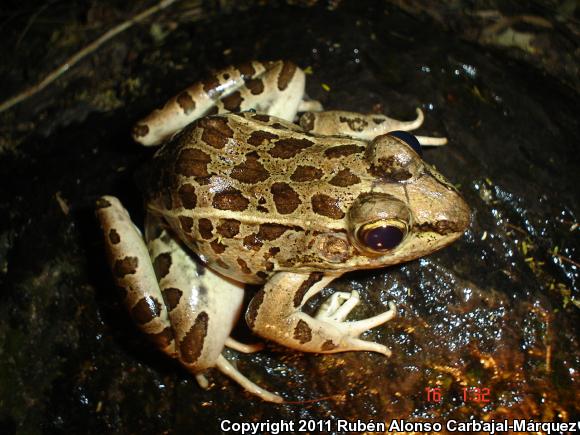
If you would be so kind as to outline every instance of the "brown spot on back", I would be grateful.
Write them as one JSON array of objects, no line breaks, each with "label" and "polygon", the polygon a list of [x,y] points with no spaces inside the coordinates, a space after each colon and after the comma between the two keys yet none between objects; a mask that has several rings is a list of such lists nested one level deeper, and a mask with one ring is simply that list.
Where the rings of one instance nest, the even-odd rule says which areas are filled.
[{"label": "brown spot on back", "polygon": [[180,151],[176,162],[175,169],[177,173],[185,176],[198,177],[203,177],[208,176],[207,165],[211,160],[210,156],[204,152],[198,149],[187,148]]},{"label": "brown spot on back", "polygon": [[255,120],[262,122],[269,123],[270,120],[270,116],[265,114],[255,113],[257,114],[252,115],[252,118]]},{"label": "brown spot on back", "polygon": [[251,300],[247,310],[245,318],[246,318],[246,322],[250,328],[254,328],[256,317],[257,319],[258,312],[263,302],[265,295],[265,291],[262,289],[260,289]]},{"label": "brown spot on back", "polygon": [[155,318],[159,317],[161,310],[161,303],[154,298],[149,296],[145,296],[138,301],[131,309],[131,315],[133,319],[137,324],[142,325],[148,323]]},{"label": "brown spot on back", "polygon": [[213,251],[217,254],[221,254],[226,250],[227,246],[221,243],[216,239],[209,243]]},{"label": "brown spot on back", "polygon": [[330,340],[327,340],[322,344],[321,349],[323,351],[330,351],[336,349],[337,345],[332,342],[334,341]]},{"label": "brown spot on back", "polygon": [[205,312],[200,312],[196,318],[193,325],[182,340],[179,345],[181,355],[181,359],[187,363],[193,363],[200,357],[203,347],[205,338],[207,334],[209,315]]},{"label": "brown spot on back", "polygon": [[356,175],[352,173],[349,169],[343,169],[336,174],[329,182],[332,185],[340,187],[346,187],[354,185],[360,183],[360,178]]},{"label": "brown spot on back", "polygon": [[170,312],[178,305],[183,293],[182,291],[176,288],[170,288],[172,287],[163,289],[162,293],[167,307]]},{"label": "brown spot on back", "polygon": [[182,206],[186,209],[190,209],[190,210],[195,208],[197,203],[197,197],[195,192],[195,188],[192,184],[184,184],[180,187],[178,192],[181,202]]},{"label": "brown spot on back", "polygon": [[217,231],[222,237],[227,238],[232,238],[238,234],[240,226],[240,221],[233,219],[222,219],[217,227]]},{"label": "brown spot on back", "polygon": [[304,281],[297,290],[294,296],[293,302],[295,308],[299,307],[302,303],[304,296],[313,285],[318,282],[323,278],[323,274],[319,272],[314,272],[309,274],[308,278]]},{"label": "brown spot on back", "polygon": [[291,230],[292,228],[284,225],[278,224],[261,224],[257,235],[258,239],[271,241],[278,238],[288,230]]},{"label": "brown spot on back", "polygon": [[288,61],[283,61],[283,65],[278,77],[277,84],[279,90],[285,90],[295,73],[297,68],[296,65]]},{"label": "brown spot on back", "polygon": [[324,194],[316,194],[312,196],[311,200],[313,211],[318,214],[329,217],[333,219],[341,219],[346,215],[341,209],[338,204],[338,200],[337,199]]},{"label": "brown spot on back", "polygon": [[361,153],[365,151],[365,147],[352,144],[346,145],[341,145],[329,148],[324,151],[325,156],[329,158],[338,158],[346,156],[357,153]]},{"label": "brown spot on back", "polygon": [[253,183],[257,183],[265,180],[269,177],[269,173],[260,162],[258,154],[253,152],[246,155],[246,161],[233,168],[231,172],[231,177],[241,182],[250,184]]},{"label": "brown spot on back", "polygon": [[290,128],[288,126],[278,122],[274,122],[276,123],[271,124],[271,127],[275,129],[282,130],[290,130]]},{"label": "brown spot on back", "polygon": [[312,330],[304,320],[299,320],[294,330],[293,338],[300,342],[300,344],[304,344],[312,340]]},{"label": "brown spot on back", "polygon": [[247,141],[250,145],[257,146],[261,146],[264,142],[268,143],[275,139],[277,139],[280,137],[278,135],[265,131],[260,130],[256,130],[252,132]]},{"label": "brown spot on back", "polygon": [[244,78],[245,79],[252,77],[256,72],[255,68],[254,67],[251,62],[247,62],[238,66],[238,69]]},{"label": "brown spot on back", "polygon": [[243,273],[247,274],[251,274],[252,272],[250,268],[249,268],[247,264],[243,259],[239,258],[238,257],[237,262],[238,264]]},{"label": "brown spot on back", "polygon": [[217,149],[222,149],[226,144],[229,138],[233,138],[233,131],[229,126],[226,118],[221,117],[207,117],[202,119],[199,124],[203,129],[203,131],[201,139],[209,145]]},{"label": "brown spot on back", "polygon": [[292,181],[301,182],[318,180],[323,176],[323,172],[321,169],[311,166],[298,166],[292,175],[291,178]]},{"label": "brown spot on back", "polygon": [[280,252],[280,248],[278,247],[271,247],[268,252],[269,256],[272,257],[273,257]]},{"label": "brown spot on back", "polygon": [[155,258],[153,262],[153,266],[157,279],[159,280],[165,277],[169,273],[172,262],[171,255],[168,253],[162,253]]},{"label": "brown spot on back", "polygon": [[231,112],[239,112],[241,104],[243,100],[240,91],[236,91],[231,94],[221,99],[225,109]]},{"label": "brown spot on back", "polygon": [[257,251],[261,248],[263,244],[260,239],[258,239],[256,234],[252,234],[247,236],[243,239],[243,244],[246,249]]},{"label": "brown spot on back", "polygon": [[185,91],[178,95],[176,100],[177,102],[184,112],[187,115],[194,111],[196,106],[195,102],[187,91]]},{"label": "brown spot on back", "polygon": [[185,233],[191,233],[193,228],[193,224],[194,222],[192,218],[188,216],[179,216],[179,219],[180,225],[182,229]]},{"label": "brown spot on back", "polygon": [[111,243],[115,245],[116,244],[120,243],[121,240],[119,235],[115,229],[111,229],[109,232],[109,239]]},{"label": "brown spot on back", "polygon": [[291,158],[295,156],[303,150],[313,145],[314,143],[307,139],[289,138],[285,138],[287,139],[282,139],[276,142],[273,148],[271,148],[268,152],[271,156],[276,158],[287,159]]},{"label": "brown spot on back", "polygon": [[120,278],[126,277],[124,276],[129,275],[135,274],[138,266],[138,257],[132,257],[128,256],[121,259],[115,261],[113,269],[114,271],[114,275]]},{"label": "brown spot on back", "polygon": [[236,189],[230,189],[215,194],[212,203],[213,206],[221,210],[225,210],[242,211],[246,209],[249,203],[248,199],[244,197],[240,191]]},{"label": "brown spot on back", "polygon": [[205,218],[201,218],[198,222],[198,230],[203,239],[211,239],[213,236],[213,225],[211,221],[209,219]]},{"label": "brown spot on back", "polygon": [[252,79],[246,81],[246,85],[247,87],[253,95],[257,95],[261,94],[264,90],[264,85],[262,80],[260,79]]},{"label": "brown spot on back", "polygon": [[158,333],[150,333],[146,335],[158,348],[163,349],[167,348],[171,343],[174,337],[172,329],[168,326]]},{"label": "brown spot on back", "polygon": [[278,213],[283,214],[288,214],[294,212],[298,207],[301,203],[299,196],[287,183],[279,182],[273,184],[270,190],[273,196],[273,199]]}]

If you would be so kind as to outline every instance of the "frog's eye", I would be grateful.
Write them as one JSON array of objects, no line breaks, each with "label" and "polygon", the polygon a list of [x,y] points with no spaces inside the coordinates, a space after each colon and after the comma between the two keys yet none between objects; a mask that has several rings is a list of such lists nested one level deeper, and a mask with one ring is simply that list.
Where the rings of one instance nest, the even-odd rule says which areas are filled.
[{"label": "frog's eye", "polygon": [[412,148],[419,156],[422,156],[422,148],[417,138],[413,135],[405,131],[395,130],[397,131],[392,131],[388,133],[388,135],[396,138],[402,141]]},{"label": "frog's eye", "polygon": [[408,231],[407,223],[397,220],[381,220],[369,223],[362,226],[357,233],[357,237],[359,244],[365,247],[369,250],[378,253],[383,253],[397,247],[404,239]]}]

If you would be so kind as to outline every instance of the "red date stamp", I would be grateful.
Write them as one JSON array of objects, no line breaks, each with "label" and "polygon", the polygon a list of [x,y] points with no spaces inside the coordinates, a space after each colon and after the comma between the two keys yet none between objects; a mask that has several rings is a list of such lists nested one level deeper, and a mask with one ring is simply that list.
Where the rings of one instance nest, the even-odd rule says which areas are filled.
[{"label": "red date stamp", "polygon": [[[462,390],[462,397],[464,403],[489,403],[490,401],[491,392],[490,388],[470,387],[464,387]],[[426,387],[425,390],[427,402],[436,403],[440,403],[443,399],[445,393],[441,387]]]}]

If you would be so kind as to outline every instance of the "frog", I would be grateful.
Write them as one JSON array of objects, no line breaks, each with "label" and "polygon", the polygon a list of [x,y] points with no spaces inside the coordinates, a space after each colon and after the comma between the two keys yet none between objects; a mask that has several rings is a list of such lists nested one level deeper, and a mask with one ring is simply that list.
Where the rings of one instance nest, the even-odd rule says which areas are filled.
[{"label": "frog", "polygon": [[[280,403],[285,399],[246,378],[226,357],[226,348],[247,354],[263,349],[262,343],[244,344],[231,337],[232,330],[242,314],[249,328],[260,337],[296,351],[325,354],[352,351],[366,351],[391,356],[391,351],[385,344],[361,338],[368,330],[381,326],[396,316],[397,308],[392,301],[371,317],[353,321],[346,319],[362,299],[356,290],[332,293],[311,316],[303,308],[308,301],[346,272],[383,268],[426,256],[456,241],[470,225],[470,209],[456,188],[421,157],[423,145],[443,145],[447,139],[413,135],[409,131],[421,127],[424,117],[420,108],[414,121],[401,121],[382,115],[323,110],[322,105],[305,94],[305,71],[290,61],[251,62],[225,68],[196,83],[135,124],[132,137],[144,146],[161,145],[148,166],[145,193],[146,215],[143,235],[117,197],[106,195],[98,199],[96,213],[101,226],[112,275],[134,322],[162,352],[177,360],[193,374],[201,387],[209,388],[206,371],[215,367],[250,393],[266,401]],[[244,294],[247,284],[261,285],[245,307]]]}]

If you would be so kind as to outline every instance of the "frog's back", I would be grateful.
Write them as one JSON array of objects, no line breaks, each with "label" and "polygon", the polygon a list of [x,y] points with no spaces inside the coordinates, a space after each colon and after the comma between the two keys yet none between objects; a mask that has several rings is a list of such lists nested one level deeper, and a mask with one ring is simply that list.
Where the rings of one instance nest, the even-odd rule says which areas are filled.
[{"label": "frog's back", "polygon": [[[306,252],[312,233],[331,230],[342,231],[345,227],[345,215],[350,203],[364,190],[368,190],[371,180],[365,177],[368,167],[364,155],[367,144],[350,139],[313,137],[302,132],[298,126],[279,119],[259,114],[245,113],[206,117],[191,124],[158,152],[154,157],[149,200],[149,210],[163,215],[180,238],[209,263],[215,263],[222,272],[239,279],[238,272],[248,276],[246,282],[257,282],[264,278],[251,279],[260,271],[270,271],[282,266],[290,267],[298,252]],[[250,252],[252,256],[239,256],[241,252]],[[237,273],[228,273],[233,267]]]}]

